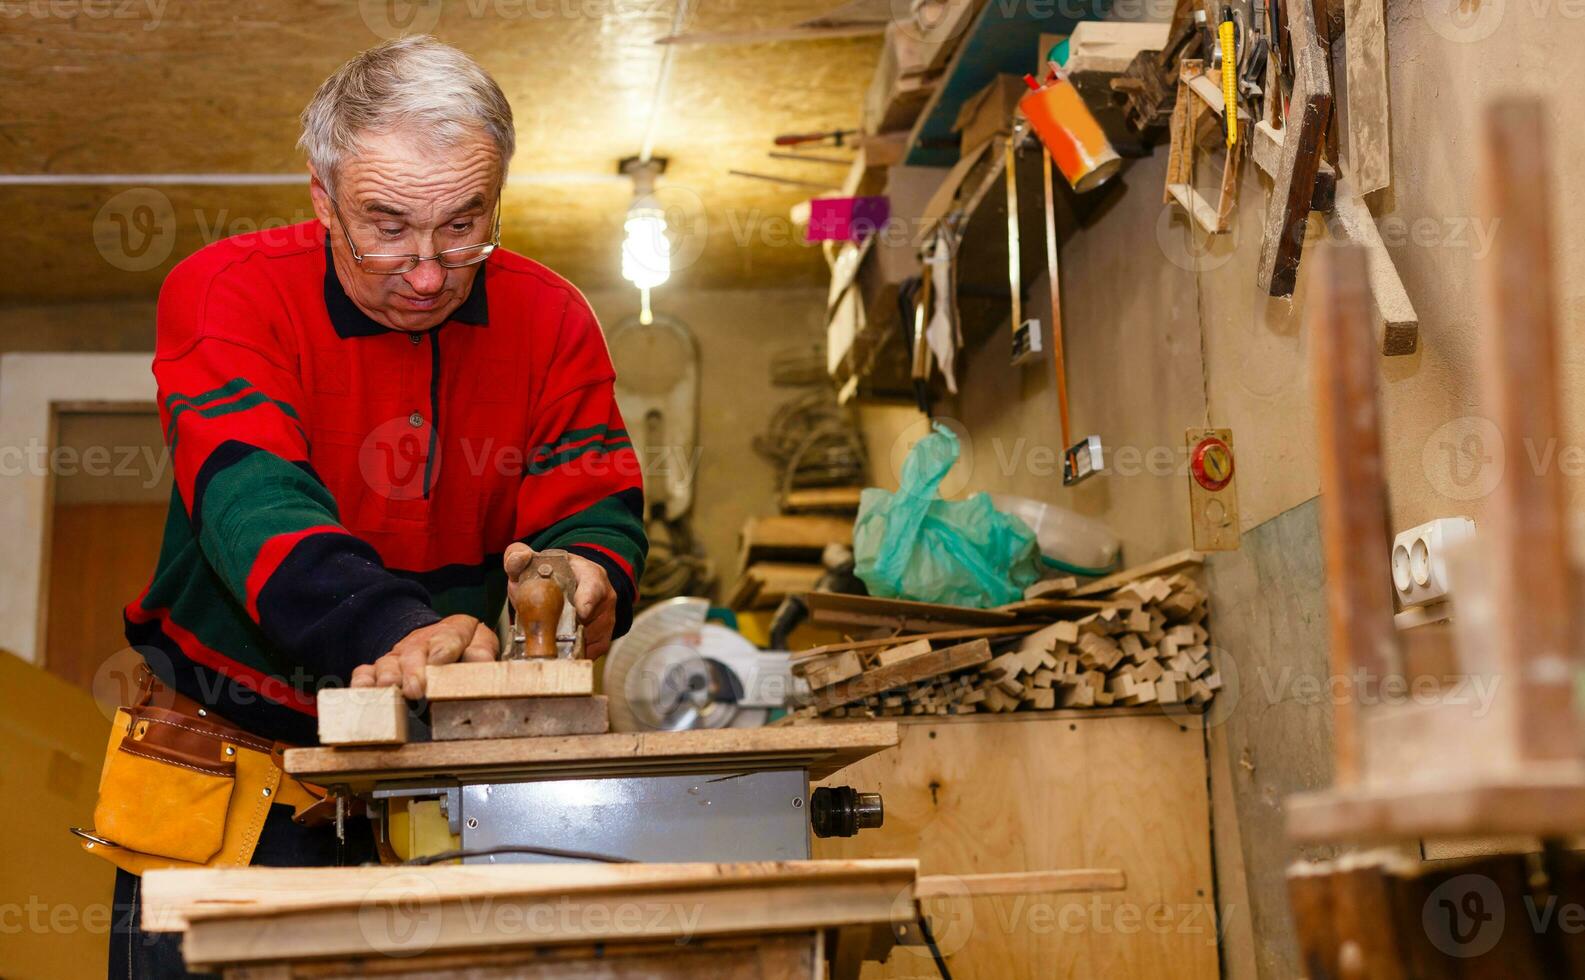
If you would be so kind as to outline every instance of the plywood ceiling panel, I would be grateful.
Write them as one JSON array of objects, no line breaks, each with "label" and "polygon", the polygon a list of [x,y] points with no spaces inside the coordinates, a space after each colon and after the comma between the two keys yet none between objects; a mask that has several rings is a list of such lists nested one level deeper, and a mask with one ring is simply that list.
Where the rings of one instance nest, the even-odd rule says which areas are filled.
[{"label": "plywood ceiling panel", "polygon": [[[618,284],[621,220],[632,189],[609,176],[642,142],[664,49],[652,42],[671,31],[675,0],[250,0],[39,0],[20,5],[0,26],[0,170],[13,174],[302,173],[296,116],[321,80],[348,56],[391,35],[427,29],[472,55],[499,80],[515,108],[519,145],[505,202],[503,241],[589,288]],[[786,216],[810,191],[728,175],[737,168],[838,185],[841,168],[767,158],[776,133],[853,126],[880,45],[877,37],[768,44],[676,47],[668,95],[656,121],[655,153],[671,160],[661,197],[682,240],[672,284],[699,287],[803,284],[824,281],[824,266],[816,249],[799,244]],[[307,186],[138,186],[135,182],[102,187],[0,187],[7,228],[0,240],[0,301],[150,297],[174,262],[217,236],[309,218]],[[786,27],[831,10],[833,0],[696,0],[684,28],[691,31],[737,31]]]}]

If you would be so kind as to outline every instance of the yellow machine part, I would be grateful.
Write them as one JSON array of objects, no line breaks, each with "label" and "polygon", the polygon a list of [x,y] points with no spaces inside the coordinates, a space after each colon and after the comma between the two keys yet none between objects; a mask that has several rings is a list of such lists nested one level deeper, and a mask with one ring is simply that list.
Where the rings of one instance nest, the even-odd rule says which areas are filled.
[{"label": "yellow machine part", "polygon": [[387,812],[389,844],[402,861],[457,849],[461,846],[458,836],[450,833],[447,817],[443,812],[439,800],[415,800],[404,798],[395,798],[387,801]]}]

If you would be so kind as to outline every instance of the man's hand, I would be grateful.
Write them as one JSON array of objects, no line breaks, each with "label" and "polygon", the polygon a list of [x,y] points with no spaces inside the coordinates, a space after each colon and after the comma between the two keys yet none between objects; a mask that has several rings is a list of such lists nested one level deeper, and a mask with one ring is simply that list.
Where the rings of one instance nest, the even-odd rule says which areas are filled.
[{"label": "man's hand", "polygon": [[499,640],[493,630],[473,617],[459,614],[448,617],[435,624],[412,631],[394,645],[390,651],[372,663],[359,666],[352,672],[350,687],[401,686],[405,699],[421,700],[425,693],[425,668],[429,665],[447,664],[460,660],[471,662],[494,661],[499,653]]},{"label": "man's hand", "polygon": [[[616,594],[604,569],[599,564],[576,555],[569,555],[569,562],[577,582],[576,593],[571,598],[579,623],[584,626],[584,658],[593,659],[606,653],[610,647],[615,620]],[[520,578],[536,553],[523,543],[513,543],[504,553],[504,564],[509,583],[509,599],[515,605]]]}]

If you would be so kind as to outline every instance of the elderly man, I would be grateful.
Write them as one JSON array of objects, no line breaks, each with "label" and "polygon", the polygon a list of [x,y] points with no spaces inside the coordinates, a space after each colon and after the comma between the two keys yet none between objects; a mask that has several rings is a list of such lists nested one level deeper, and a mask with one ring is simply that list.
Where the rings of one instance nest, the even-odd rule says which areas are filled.
[{"label": "elderly man", "polygon": [[302,116],[316,223],[224,240],[202,249],[173,269],[160,295],[154,373],[177,480],[158,566],[146,591],[126,607],[127,636],[150,667],[139,702],[117,715],[89,848],[118,865],[111,975],[169,975],[182,969],[174,943],[137,932],[137,875],[148,868],[244,864],[315,865],[370,860],[375,853],[365,821],[339,841],[317,790],[285,777],[270,754],[278,744],[315,741],[315,690],[328,685],[400,685],[408,699],[422,698],[425,665],[498,657],[496,619],[533,551],[555,547],[572,553],[587,656],[599,656],[629,625],[646,548],[639,468],[613,398],[613,370],[596,319],[579,291],[545,267],[498,247],[501,191],[515,143],[511,109],[496,83],[465,55],[430,38],[414,36],[363,52],[326,80]]}]

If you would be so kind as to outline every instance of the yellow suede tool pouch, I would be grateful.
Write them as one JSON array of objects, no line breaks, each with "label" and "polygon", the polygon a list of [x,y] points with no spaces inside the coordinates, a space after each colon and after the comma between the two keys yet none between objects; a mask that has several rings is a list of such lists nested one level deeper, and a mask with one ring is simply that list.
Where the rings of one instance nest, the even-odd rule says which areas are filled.
[{"label": "yellow suede tool pouch", "polygon": [[[202,718],[156,708],[120,708],[112,725],[92,832],[73,828],[86,851],[138,876],[153,868],[241,867],[249,865],[272,805],[290,806],[298,823],[314,826],[335,808],[321,793],[285,775],[277,762],[274,744],[235,728],[217,729]],[[232,779],[222,779],[223,764],[234,765]],[[167,743],[184,731],[175,753]],[[162,749],[150,750],[150,740]]]},{"label": "yellow suede tool pouch", "polygon": [[94,814],[95,835],[113,842],[120,848],[153,857],[205,865],[218,854],[224,842],[227,816],[236,782],[238,744],[201,721],[161,708],[145,706],[119,710],[101,778],[99,798]]}]

